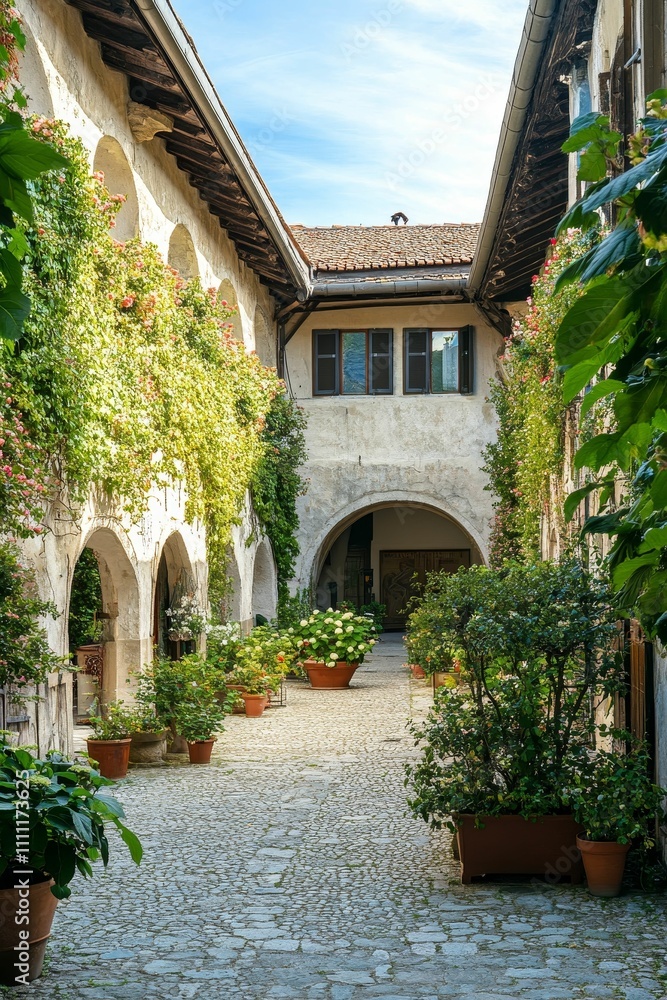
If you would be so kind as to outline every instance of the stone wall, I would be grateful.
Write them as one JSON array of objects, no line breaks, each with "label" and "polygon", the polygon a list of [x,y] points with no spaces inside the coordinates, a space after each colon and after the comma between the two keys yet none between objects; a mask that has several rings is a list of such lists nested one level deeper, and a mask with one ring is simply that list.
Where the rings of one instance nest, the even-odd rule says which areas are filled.
[{"label": "stone wall", "polygon": [[[304,472],[309,481],[308,491],[300,503],[300,553],[294,586],[305,587],[316,581],[326,549],[350,520],[375,507],[390,504],[427,508],[450,518],[486,560],[492,508],[491,495],[484,490],[487,480],[481,469],[483,448],[496,437],[496,419],[487,397],[489,381],[495,374],[495,358],[502,343],[501,336],[487,326],[473,307],[466,304],[368,307],[340,311],[320,309],[304,323],[287,347],[287,371],[291,390],[308,415],[307,440],[309,459]],[[312,330],[329,328],[355,330],[391,327],[394,331],[394,394],[385,396],[312,396]],[[403,328],[425,327],[446,329],[474,325],[474,392],[470,395],[403,395]]]}]

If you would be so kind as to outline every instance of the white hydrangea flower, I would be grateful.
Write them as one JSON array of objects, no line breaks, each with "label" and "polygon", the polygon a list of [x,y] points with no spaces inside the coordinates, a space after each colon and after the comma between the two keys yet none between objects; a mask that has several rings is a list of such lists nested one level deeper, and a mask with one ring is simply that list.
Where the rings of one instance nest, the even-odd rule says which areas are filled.
[{"label": "white hydrangea flower", "polygon": [[354,626],[350,626],[347,626],[346,631],[348,633],[350,633],[354,631]]},{"label": "white hydrangea flower", "polygon": [[300,625],[302,627],[306,627],[309,623],[308,621],[304,619],[305,620],[301,620]]},{"label": "white hydrangea flower", "polygon": [[355,651],[355,650],[354,646],[349,646],[347,649],[347,651],[351,653]]},{"label": "white hydrangea flower", "polygon": [[339,635],[343,634],[343,629],[341,628],[336,628],[334,632],[334,634]]},{"label": "white hydrangea flower", "polygon": [[339,654],[333,653],[332,654],[331,652],[330,657],[332,660],[336,660],[339,659]]}]

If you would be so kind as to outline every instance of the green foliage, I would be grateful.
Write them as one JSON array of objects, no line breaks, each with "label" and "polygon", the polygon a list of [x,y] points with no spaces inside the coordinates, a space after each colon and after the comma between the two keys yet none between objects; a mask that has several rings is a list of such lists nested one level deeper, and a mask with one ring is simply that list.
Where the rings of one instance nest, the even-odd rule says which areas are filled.
[{"label": "green foliage", "polygon": [[528,310],[523,318],[516,321],[500,362],[500,376],[492,385],[490,395],[498,416],[499,430],[496,442],[486,448],[484,468],[490,479],[487,487],[494,495],[495,518],[491,543],[492,565],[501,565],[504,559],[531,559],[539,557],[541,518],[551,504],[551,481],[562,472],[565,409],[562,398],[561,380],[554,358],[554,340],[561,318],[578,293],[573,286],[556,293],[559,276],[590,247],[591,239],[576,232],[568,232],[552,243],[551,253],[540,274],[533,277],[533,294],[528,300]]},{"label": "green foliage", "polygon": [[297,659],[301,662],[310,659],[323,662],[329,667],[335,666],[337,661],[361,664],[366,656],[371,652],[376,640],[373,637],[376,631],[374,622],[367,618],[355,615],[350,611],[340,613],[330,608],[324,613],[314,609],[307,618],[302,619],[294,632],[297,649]]},{"label": "green foliage", "polygon": [[81,554],[74,571],[70,597],[68,625],[70,651],[75,652],[80,646],[100,641],[103,626],[97,620],[97,616],[102,609],[102,595],[99,566],[93,551],[87,547]]},{"label": "green foliage", "polygon": [[210,739],[214,734],[222,731],[224,718],[226,713],[225,709],[214,696],[205,687],[192,687],[188,693],[187,699],[183,700],[177,705],[174,716],[177,733],[189,742],[200,742]]},{"label": "green foliage", "polygon": [[57,176],[50,174],[34,181],[35,223],[25,229],[29,248],[26,286],[34,303],[17,351],[4,357],[2,375],[9,383],[43,467],[53,469],[60,498],[79,506],[92,486],[113,497],[135,518],[145,511],[151,484],[185,483],[187,518],[202,520],[206,527],[213,600],[224,590],[227,546],[258,463],[268,446],[262,438],[265,416],[282,384],[234,339],[228,322],[229,312],[196,279],[186,284],[163,262],[155,246],[134,240],[122,245],[113,239],[111,230],[124,195],[110,195],[100,175],[90,176],[86,150],[57,123],[35,118],[30,126],[37,140],[64,150],[70,164]]},{"label": "green foliage", "polygon": [[[85,877],[93,876],[92,862],[101,859],[105,867],[109,859],[109,848],[105,828],[110,823],[117,828],[135,863],[140,863],[143,854],[139,839],[123,824],[124,813],[120,803],[102,789],[114,783],[88,766],[70,761],[54,750],[44,760],[36,759],[25,749],[3,746],[0,750],[0,875],[9,874],[14,885],[14,869],[25,869],[54,879],[53,894],[60,899],[71,896],[70,883],[77,871]],[[17,852],[17,819],[20,819],[19,830],[24,829],[23,816],[28,820],[29,832],[24,852]]]},{"label": "green foliage", "polygon": [[[562,319],[556,338],[556,358],[566,371],[567,398],[572,398],[589,378],[608,379],[604,388],[610,413],[576,455],[576,465],[599,475],[592,482],[600,491],[600,513],[586,521],[584,532],[609,534],[614,540],[607,561],[619,606],[624,613],[638,616],[649,636],[667,641],[667,616],[664,599],[667,582],[667,345],[667,217],[663,208],[667,199],[667,90],[650,96],[646,116],[627,144],[633,167],[619,176],[610,176],[619,136],[609,131],[607,121],[599,117],[587,151],[597,149],[598,174],[582,198],[561,222],[562,229],[580,217],[593,227],[600,206],[613,202],[620,226],[594,249],[584,272],[564,275],[565,281],[582,283],[584,292]],[[631,480],[624,501],[617,507],[614,480]],[[574,514],[575,501],[569,502],[568,513]]]},{"label": "green foliage", "polygon": [[295,595],[290,595],[286,587],[280,587],[279,591],[277,613],[275,624],[277,629],[284,631],[290,628],[296,628],[301,620],[308,617],[311,613],[313,605],[313,595],[310,588],[304,588],[297,591]]},{"label": "green foliage", "polygon": [[24,50],[25,40],[16,10],[5,0],[0,1],[0,275],[0,341],[11,342],[18,340],[31,307],[30,299],[23,291],[23,270],[20,263],[27,252],[27,244],[15,217],[29,223],[34,219],[33,195],[28,183],[46,172],[65,167],[68,161],[56,150],[37,141],[26,128],[22,115],[15,109],[25,107],[25,97],[16,85],[17,51]]},{"label": "green foliage", "polygon": [[92,731],[92,740],[118,740],[128,738],[135,731],[135,714],[132,708],[126,707],[122,700],[109,703],[101,716],[90,715],[90,724]]},{"label": "green foliage", "polygon": [[256,626],[247,636],[239,641],[235,653],[235,665],[231,679],[236,683],[242,684],[249,693],[259,694],[278,689],[285,674],[293,665],[296,655],[296,641],[293,633],[276,630],[270,625]]},{"label": "green foliage", "polygon": [[[611,841],[625,844],[640,838],[643,849],[654,847],[656,819],[663,820],[667,818],[663,806],[667,790],[656,786],[650,779],[650,759],[646,748],[640,744],[628,753],[599,749],[584,768],[573,772],[567,795],[572,804],[575,818],[584,828],[587,838],[593,841]],[[617,737],[629,734],[614,733]]]},{"label": "green foliage", "polygon": [[39,623],[38,618],[46,615],[55,616],[56,610],[51,604],[40,599],[36,591],[33,575],[20,564],[17,549],[9,542],[0,543],[0,686],[13,685],[12,700],[18,702],[25,698],[31,687],[45,682],[51,672],[65,668],[64,663],[51,652],[45,630]]},{"label": "green foliage", "polygon": [[372,617],[375,627],[375,631],[379,634],[383,632],[386,615],[386,605],[376,601],[361,605],[359,609],[359,614],[363,616]]},{"label": "green foliage", "polygon": [[528,817],[567,810],[562,795],[572,773],[587,759],[595,737],[594,697],[606,697],[621,687],[621,665],[612,647],[617,633],[609,593],[604,584],[573,563],[555,564],[544,562],[529,566],[508,563],[501,571],[476,566],[451,574],[432,574],[424,596],[433,633],[439,636],[436,656],[459,660],[464,688],[441,689],[424,725],[413,728],[416,743],[423,749],[420,761],[407,769],[413,793],[409,804],[414,813],[437,827],[444,823],[453,828],[452,813],[464,812],[478,815],[519,814]]},{"label": "green foliage", "polygon": [[306,461],[307,455],[304,432],[306,425],[305,412],[287,394],[277,394],[271,403],[261,435],[264,451],[255,468],[251,485],[254,509],[272,545],[278,574],[279,587],[286,592],[286,583],[292,577],[299,547],[295,536],[299,523],[296,507],[297,498],[305,493],[306,484],[298,472],[299,467]]}]

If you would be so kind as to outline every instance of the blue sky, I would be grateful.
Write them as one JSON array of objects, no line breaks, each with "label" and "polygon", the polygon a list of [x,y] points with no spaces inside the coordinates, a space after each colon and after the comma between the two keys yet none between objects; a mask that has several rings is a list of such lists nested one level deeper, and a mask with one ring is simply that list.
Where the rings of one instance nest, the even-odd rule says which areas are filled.
[{"label": "blue sky", "polygon": [[173,0],[224,103],[287,222],[311,225],[388,223],[394,211],[405,211],[411,223],[480,221],[482,217],[501,121],[528,0],[361,0],[282,0]]}]

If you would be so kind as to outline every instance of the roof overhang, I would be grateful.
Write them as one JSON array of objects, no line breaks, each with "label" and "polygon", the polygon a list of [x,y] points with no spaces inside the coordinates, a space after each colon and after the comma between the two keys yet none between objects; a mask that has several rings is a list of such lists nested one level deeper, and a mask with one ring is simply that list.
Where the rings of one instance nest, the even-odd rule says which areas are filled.
[{"label": "roof overhang", "polygon": [[100,44],[102,59],[111,69],[126,73],[130,98],[173,119],[173,130],[157,133],[167,148],[234,243],[240,259],[283,301],[307,295],[309,284],[308,265],[272,199],[204,69],[193,44],[167,0],[65,0],[80,11],[86,33]]},{"label": "roof overhang", "polygon": [[543,264],[547,245],[568,205],[568,160],[560,148],[568,135],[570,122],[569,89],[561,79],[586,42],[591,39],[596,0],[531,0],[517,57],[499,140],[490,189],[470,278],[470,291],[478,298],[511,301],[525,298],[530,292],[531,278]]}]

